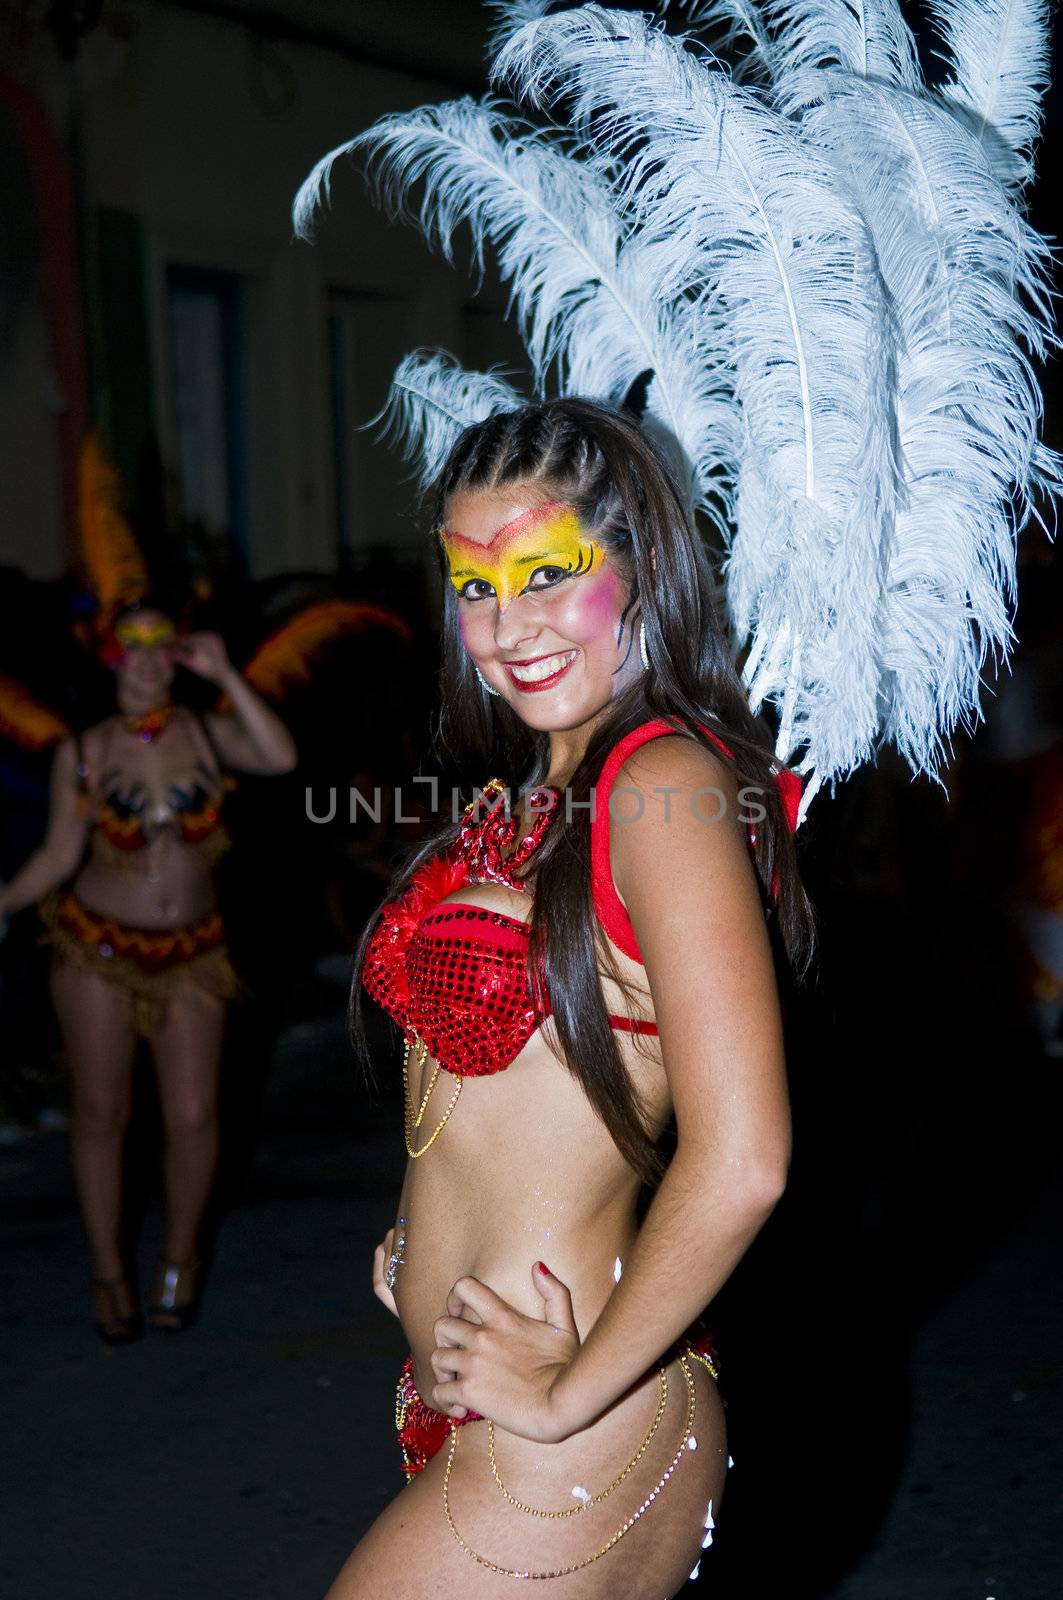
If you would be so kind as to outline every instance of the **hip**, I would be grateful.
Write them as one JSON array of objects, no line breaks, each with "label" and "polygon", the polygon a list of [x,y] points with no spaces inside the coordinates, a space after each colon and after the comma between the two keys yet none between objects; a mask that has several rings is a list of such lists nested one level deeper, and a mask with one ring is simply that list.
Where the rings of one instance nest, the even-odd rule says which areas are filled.
[{"label": "hip", "polygon": [[216,910],[203,917],[168,928],[147,928],[96,913],[69,890],[48,895],[38,908],[44,927],[42,941],[52,947],[56,960],[65,967],[92,974],[125,993],[137,1032],[148,1038],[164,1024],[172,994],[188,985],[223,1004],[240,996],[244,988],[229,958],[222,915]]},{"label": "hip", "polygon": [[201,916],[168,926],[144,925],[102,913],[90,907],[74,891],[66,890],[50,895],[41,903],[40,914],[49,936],[73,942],[82,949],[91,950],[104,962],[126,961],[146,973],[165,970],[217,949],[225,944],[224,920],[216,908]]},{"label": "hip", "polygon": [[[414,1386],[411,1360],[404,1365],[397,1394],[396,1423],[411,1510],[427,1496],[442,1513],[449,1535],[447,1560],[471,1575],[471,1562],[502,1575],[566,1579],[594,1567],[608,1592],[661,1594],[664,1581],[682,1582],[711,1541],[728,1463],[724,1410],[715,1384],[715,1365],[683,1340],[600,1420],[561,1443],[545,1445],[521,1439],[474,1415],[457,1424],[427,1405]],[[578,1593],[599,1593],[597,1584]],[[554,1593],[570,1593],[564,1583]]]}]

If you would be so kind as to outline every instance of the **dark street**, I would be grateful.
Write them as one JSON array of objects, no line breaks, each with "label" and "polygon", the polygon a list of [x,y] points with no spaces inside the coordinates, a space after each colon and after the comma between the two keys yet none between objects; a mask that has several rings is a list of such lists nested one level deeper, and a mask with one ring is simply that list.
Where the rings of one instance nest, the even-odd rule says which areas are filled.
[{"label": "dark street", "polygon": [[[399,1330],[371,1294],[368,1268],[373,1247],[390,1223],[401,1170],[400,1101],[363,1091],[344,1039],[340,1005],[323,985],[311,1020],[286,1029],[273,1056],[256,1161],[223,1215],[201,1322],[182,1336],[151,1335],[127,1350],[99,1346],[89,1325],[82,1241],[61,1132],[0,1148],[3,1195],[3,1383],[8,1442],[1,1589],[6,1600],[179,1600],[253,1594],[260,1600],[318,1600],[362,1530],[401,1482],[392,1430],[394,1381],[404,1352]],[[808,1453],[823,1469],[785,1485],[770,1461],[752,1461],[753,1439],[734,1444],[732,1526],[724,1515],[697,1588],[742,1600],[751,1552],[782,1594],[831,1600],[1054,1600],[1060,1591],[1060,1525],[1063,1518],[1063,1187],[1056,1177],[987,1254],[920,1317],[909,1344],[865,1341],[879,1365],[860,1379],[906,1400],[871,1446],[881,1452],[902,1425],[906,1452],[876,1531],[849,1524],[832,1479],[845,1484],[853,1421],[831,1397],[835,1339],[817,1337],[814,1304],[786,1311],[799,1333],[771,1340],[779,1365],[769,1389],[794,1382],[790,1419],[817,1431]],[[728,1396],[734,1439],[765,1426],[754,1413],[763,1372]],[[161,1219],[150,1201],[140,1254],[142,1270],[149,1269]],[[864,1541],[847,1576],[831,1582],[825,1576],[856,1536]],[[743,1472],[756,1480],[756,1505],[748,1512],[739,1492]],[[763,1527],[774,1504],[788,1535],[777,1541]],[[779,1456],[795,1459],[788,1439]]]},{"label": "dark street", "polygon": [[[43,0],[0,7],[0,1370],[4,1425],[0,1600],[506,1600],[518,1578],[567,1600],[666,1600],[663,1589],[720,1600],[1063,1600],[1063,599],[1058,8],[1043,0],[661,0],[396,0]],[[416,1384],[474,1427],[483,1473],[402,1369],[412,1345]],[[403,1487],[403,1470],[431,1469],[354,1562],[346,1558]],[[723,1411],[701,1371],[687,1363],[713,1348]]]}]

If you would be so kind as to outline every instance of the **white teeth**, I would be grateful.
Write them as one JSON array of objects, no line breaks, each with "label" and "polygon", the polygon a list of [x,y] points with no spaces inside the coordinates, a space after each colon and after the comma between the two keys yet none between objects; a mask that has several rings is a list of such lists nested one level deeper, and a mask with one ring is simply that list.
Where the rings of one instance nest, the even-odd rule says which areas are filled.
[{"label": "white teeth", "polygon": [[517,681],[530,683],[540,681],[554,675],[575,658],[575,650],[548,657],[532,663],[518,666],[507,662],[508,670]]}]

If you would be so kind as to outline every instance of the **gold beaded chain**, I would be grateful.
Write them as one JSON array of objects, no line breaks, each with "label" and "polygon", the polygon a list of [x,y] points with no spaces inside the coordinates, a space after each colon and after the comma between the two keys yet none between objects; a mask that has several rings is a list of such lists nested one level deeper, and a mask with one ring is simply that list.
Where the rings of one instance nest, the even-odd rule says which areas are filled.
[{"label": "gold beaded chain", "polygon": [[684,1434],[670,1465],[638,1508],[597,1552],[580,1561],[558,1569],[541,1571],[511,1569],[491,1561],[474,1550],[463,1540],[454,1523],[449,1504],[449,1483],[457,1446],[458,1425],[452,1422],[449,1453],[442,1485],[444,1514],[449,1529],[464,1553],[484,1568],[498,1575],[521,1580],[540,1581],[568,1576],[590,1565],[608,1553],[630,1530],[660,1494],[677,1469],[691,1439],[696,1407],[696,1390],[692,1373],[683,1354],[677,1358],[687,1383],[688,1401]]},{"label": "gold beaded chain", "polygon": [[718,1383],[719,1379],[719,1372],[710,1357],[690,1347],[686,1352],[690,1358],[696,1361],[705,1368],[712,1378]]},{"label": "gold beaded chain", "polygon": [[[424,1155],[438,1137],[453,1112],[462,1089],[463,1078],[459,1076],[452,1096],[439,1122],[424,1144],[416,1149],[413,1144],[413,1133],[420,1128],[433,1090],[441,1069],[437,1062],[415,1116],[412,1112],[409,1083],[409,1057],[412,1041],[408,1038],[405,1043],[402,1066],[404,1097],[404,1132],[407,1151],[412,1160]],[[417,1070],[422,1069],[428,1057],[428,1047],[422,1040],[417,1039]]]},{"label": "gold beaded chain", "polygon": [[493,1421],[488,1420],[488,1451],[492,1475],[497,1486],[509,1503],[521,1512],[540,1518],[558,1520],[570,1518],[601,1502],[626,1479],[644,1454],[655,1434],[665,1411],[668,1397],[668,1383],[666,1369],[662,1366],[659,1373],[659,1400],[655,1416],[646,1435],[632,1459],[606,1488],[570,1507],[560,1510],[548,1510],[530,1506],[520,1501],[509,1492],[501,1479],[496,1460]]}]

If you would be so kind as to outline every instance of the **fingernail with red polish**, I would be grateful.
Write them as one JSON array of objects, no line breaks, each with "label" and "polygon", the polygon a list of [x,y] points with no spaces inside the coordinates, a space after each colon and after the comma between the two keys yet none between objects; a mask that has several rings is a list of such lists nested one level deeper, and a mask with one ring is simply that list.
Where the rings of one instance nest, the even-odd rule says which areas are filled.
[{"label": "fingernail with red polish", "polygon": [[543,1261],[537,1261],[535,1264],[536,1268],[542,1273],[546,1275],[551,1275],[549,1270]]}]

